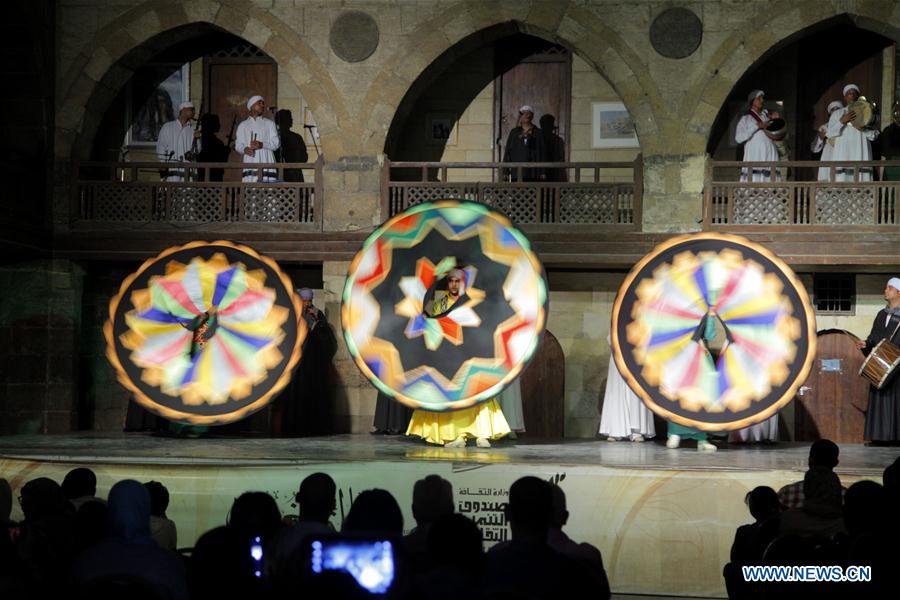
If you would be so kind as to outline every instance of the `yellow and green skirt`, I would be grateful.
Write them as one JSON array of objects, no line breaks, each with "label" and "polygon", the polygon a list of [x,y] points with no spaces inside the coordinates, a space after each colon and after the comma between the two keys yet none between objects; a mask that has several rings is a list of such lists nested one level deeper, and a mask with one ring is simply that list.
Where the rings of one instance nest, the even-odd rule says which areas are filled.
[{"label": "yellow and green skirt", "polygon": [[496,399],[493,399],[470,408],[456,411],[438,412],[415,410],[409,424],[406,434],[420,437],[429,443],[442,445],[463,436],[467,438],[486,438],[492,440],[499,439],[509,434],[511,430]]}]

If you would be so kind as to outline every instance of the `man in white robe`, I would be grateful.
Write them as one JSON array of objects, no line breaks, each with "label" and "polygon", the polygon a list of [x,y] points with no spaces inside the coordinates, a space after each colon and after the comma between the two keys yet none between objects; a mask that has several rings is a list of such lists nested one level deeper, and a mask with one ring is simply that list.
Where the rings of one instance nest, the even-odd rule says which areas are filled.
[{"label": "man in white robe", "polygon": [[[821,152],[820,160],[824,162],[833,160],[833,152],[835,140],[829,140],[827,136],[828,122],[820,125],[810,147],[812,153],[816,154]],[[831,177],[830,173],[831,167],[820,167],[818,171],[817,181],[830,181]],[[831,113],[844,107],[841,101],[833,101],[827,105],[827,113],[830,119]]]},{"label": "man in white robe", "polygon": [[[200,148],[200,133],[195,130],[193,123],[195,112],[194,104],[188,101],[180,103],[178,118],[164,124],[160,130],[156,150],[160,162],[174,162],[178,163],[187,161],[186,155],[192,151],[197,152]],[[184,169],[167,169],[161,172],[162,178],[166,181],[185,181],[191,177],[185,175]]]},{"label": "man in white robe", "polygon": [[[273,121],[262,116],[266,110],[265,102],[262,96],[256,95],[248,100],[247,104],[250,114],[248,118],[239,124],[236,133],[235,150],[242,155],[244,164],[276,163],[274,151],[280,149],[280,140],[276,125]],[[277,171],[273,169],[266,169],[260,174],[259,169],[253,169],[245,168],[243,172],[242,182],[271,182],[277,180]]]},{"label": "man in white robe", "polygon": [[[835,138],[835,143],[832,157],[833,161],[867,161],[872,160],[871,142],[878,138],[879,132],[871,127],[860,130],[849,123],[856,117],[854,113],[844,106],[831,114],[826,134],[828,138]],[[860,89],[854,84],[848,84],[843,89],[845,105],[849,105],[860,98]],[[836,169],[836,181],[850,182],[856,181],[855,176],[856,167]],[[872,181],[872,168],[859,168],[858,181]]]},{"label": "man in white robe", "polygon": [[[763,108],[765,97],[763,90],[753,90],[748,97],[750,108],[749,112],[738,121],[735,132],[735,143],[744,145],[743,161],[748,162],[764,161],[769,162],[778,161],[780,157],[776,145],[766,134],[764,130],[772,119],[780,118],[780,114],[776,112],[770,112]],[[760,182],[771,181],[770,168],[742,168],[741,182],[747,181]],[[780,180],[780,173],[776,173],[776,180]]]}]

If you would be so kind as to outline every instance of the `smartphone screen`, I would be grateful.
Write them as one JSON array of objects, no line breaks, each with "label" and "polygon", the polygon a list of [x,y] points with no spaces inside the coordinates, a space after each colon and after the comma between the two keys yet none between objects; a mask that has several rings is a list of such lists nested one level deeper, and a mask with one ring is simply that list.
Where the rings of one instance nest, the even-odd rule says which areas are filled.
[{"label": "smartphone screen", "polygon": [[359,585],[373,594],[386,594],[390,589],[395,577],[395,566],[393,544],[388,540],[366,540],[339,538],[325,539],[313,539],[310,543],[310,567],[313,573],[321,573],[328,570],[337,570],[344,571],[352,575]]},{"label": "smartphone screen", "polygon": [[250,549],[250,555],[252,563],[253,573],[256,578],[261,579],[263,575],[263,557],[264,559],[263,547],[261,537],[256,536],[251,540]]}]

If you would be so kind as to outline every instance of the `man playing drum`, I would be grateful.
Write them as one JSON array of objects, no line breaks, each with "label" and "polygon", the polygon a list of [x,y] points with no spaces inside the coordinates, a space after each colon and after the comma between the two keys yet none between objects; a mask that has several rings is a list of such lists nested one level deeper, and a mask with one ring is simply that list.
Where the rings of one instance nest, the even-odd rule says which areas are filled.
[{"label": "man playing drum", "polygon": [[[877,444],[900,442],[900,380],[896,373],[879,389],[872,385],[869,390],[869,401],[865,422],[865,439]],[[900,339],[900,277],[893,277],[888,282],[883,292],[888,307],[878,312],[874,320],[871,332],[865,341],[859,340],[856,344],[867,356],[880,341],[886,339],[897,345]]]}]

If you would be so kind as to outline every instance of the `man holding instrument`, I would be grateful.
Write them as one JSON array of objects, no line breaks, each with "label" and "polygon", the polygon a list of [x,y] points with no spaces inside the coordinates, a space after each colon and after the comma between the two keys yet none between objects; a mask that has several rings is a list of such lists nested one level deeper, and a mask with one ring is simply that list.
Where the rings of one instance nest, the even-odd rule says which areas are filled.
[{"label": "man holding instrument", "polygon": [[[274,152],[280,148],[280,140],[276,126],[273,121],[262,116],[266,110],[265,102],[262,96],[254,95],[247,101],[247,107],[250,113],[247,119],[240,123],[237,129],[235,145],[235,150],[242,155],[243,163],[276,163]],[[278,175],[275,169],[263,169],[261,175],[258,169],[245,168],[243,172],[242,181],[247,182],[261,181],[265,182],[274,181]]]},{"label": "man holding instrument", "polygon": [[[826,134],[827,138],[835,138],[835,144],[831,159],[835,161],[867,161],[872,160],[872,150],[871,143],[876,140],[879,134],[877,130],[868,127],[858,128],[853,124],[857,116],[848,106],[860,99],[860,88],[854,84],[848,84],[843,88],[844,100],[846,106],[831,113]],[[836,169],[836,181],[872,181],[872,168],[849,167]],[[855,170],[859,170],[858,179],[855,179]]]},{"label": "man holding instrument", "polygon": [[[187,101],[180,104],[177,118],[164,124],[160,130],[157,145],[157,151],[158,159],[162,162],[183,162],[187,160],[186,155],[191,152],[196,140],[200,137],[200,133],[195,130],[193,123],[195,109],[192,102]],[[166,181],[174,181],[178,182],[187,180],[183,169],[168,169],[161,171],[162,178]]]},{"label": "man holding instrument", "polygon": [[[869,386],[869,401],[865,422],[865,439],[875,444],[886,444],[900,442],[900,380],[896,373],[879,389]],[[896,345],[900,339],[900,277],[893,277],[888,281],[884,291],[884,298],[888,305],[876,315],[870,334],[866,340],[858,340],[857,345],[867,356],[880,341],[886,339]]]},{"label": "man holding instrument", "polygon": [[[778,161],[780,157],[777,148],[772,140],[766,135],[765,130],[772,120],[781,117],[777,111],[771,113],[764,108],[765,94],[762,90],[752,90],[748,96],[749,112],[738,121],[735,132],[735,143],[744,145],[743,162],[773,162]],[[757,167],[752,169],[742,168],[741,181],[765,182],[771,180],[770,168],[766,167]],[[780,173],[776,173],[776,178],[780,181]]]}]

